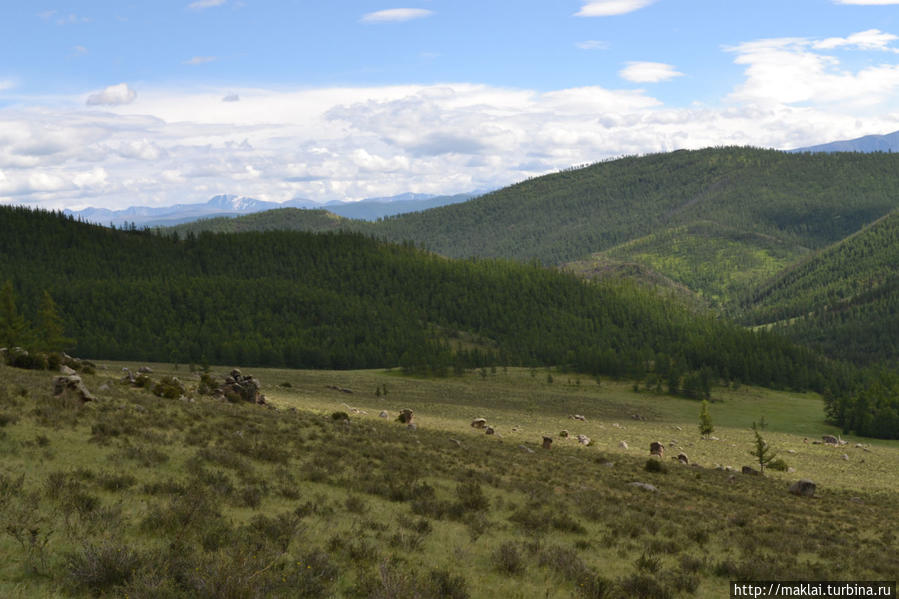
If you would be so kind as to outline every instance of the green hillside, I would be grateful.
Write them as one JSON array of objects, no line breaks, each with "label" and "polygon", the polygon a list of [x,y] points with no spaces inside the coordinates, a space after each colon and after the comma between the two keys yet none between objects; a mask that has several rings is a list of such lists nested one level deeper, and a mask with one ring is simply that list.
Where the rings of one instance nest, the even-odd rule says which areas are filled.
[{"label": "green hillside", "polygon": [[771,236],[743,231],[709,221],[701,221],[671,228],[617,246],[567,265],[580,272],[594,264],[610,260],[638,264],[697,293],[709,303],[719,306],[726,306],[750,292],[762,281],[773,276],[808,252],[804,247],[785,243]]},{"label": "green hillside", "polygon": [[750,325],[776,323],[779,331],[838,357],[864,363],[890,362],[895,364],[899,354],[899,212],[893,212],[853,236],[813,255],[775,277],[757,290],[747,301],[744,321]]},{"label": "green hillside", "polygon": [[791,246],[821,248],[836,242],[899,206],[899,156],[890,154],[795,154],[748,148],[716,148],[619,159],[525,181],[462,204],[386,219],[376,227],[377,233],[393,240],[412,240],[447,256],[493,256],[527,261],[535,258],[549,264],[563,263],[677,226],[707,220],[740,232],[768,235]]},{"label": "green hillside", "polygon": [[315,209],[282,208],[247,215],[240,217],[223,217],[199,220],[171,227],[165,228],[166,232],[175,232],[183,236],[189,233],[199,233],[204,231],[218,233],[235,233],[239,232],[279,230],[292,231],[308,231],[312,232],[336,230],[345,227],[346,219],[323,209]]},{"label": "green hillside", "polygon": [[60,215],[4,207],[0,211],[0,280],[12,280],[23,313],[34,323],[42,292],[49,291],[67,322],[66,334],[78,341],[73,350],[88,357],[326,368],[364,368],[402,365],[409,370],[441,373],[464,367],[492,365],[566,365],[584,373],[652,378],[674,391],[700,396],[716,380],[736,380],[786,388],[839,388],[834,370],[812,353],[766,332],[752,333],[708,315],[697,314],[653,292],[622,282],[589,283],[573,275],[531,265],[489,260],[452,261],[410,246],[387,244],[356,234],[273,232],[190,236],[186,239],[84,225]]}]

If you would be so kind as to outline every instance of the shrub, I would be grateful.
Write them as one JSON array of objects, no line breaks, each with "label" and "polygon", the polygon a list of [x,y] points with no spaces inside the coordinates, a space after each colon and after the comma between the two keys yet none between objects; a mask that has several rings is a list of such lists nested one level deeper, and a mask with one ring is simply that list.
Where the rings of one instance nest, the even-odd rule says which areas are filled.
[{"label": "shrub", "polygon": [[659,460],[654,458],[649,458],[646,462],[644,466],[644,470],[648,472],[657,473],[667,473],[668,470],[666,465]]},{"label": "shrub", "polygon": [[350,419],[349,415],[345,412],[341,411],[336,411],[331,414],[331,419],[335,421],[349,421]]},{"label": "shrub", "polygon": [[467,599],[470,597],[465,578],[460,575],[454,575],[445,570],[432,570],[428,576],[429,596],[438,597],[445,599]]},{"label": "shrub", "polygon": [[66,556],[65,561],[68,585],[72,590],[89,591],[98,595],[109,591],[118,586],[126,584],[143,562],[141,556],[122,543],[107,540],[97,544],[85,543],[79,551]]},{"label": "shrub", "polygon": [[127,489],[134,485],[138,481],[135,477],[129,474],[117,474],[106,472],[102,472],[97,477],[97,482],[102,488],[108,491],[119,491]]},{"label": "shrub", "polygon": [[0,413],[0,427],[4,427],[10,424],[14,424],[18,422],[19,418],[17,415],[13,414]]},{"label": "shrub", "polygon": [[457,503],[462,512],[487,510],[489,507],[489,500],[484,493],[480,484],[476,481],[467,481],[459,484],[456,489]]},{"label": "shrub", "polygon": [[779,471],[786,472],[789,468],[788,464],[781,458],[777,458],[768,463],[767,467],[773,470]]},{"label": "shrub", "polygon": [[504,542],[492,553],[492,560],[495,568],[500,572],[509,575],[517,575],[524,572],[524,562],[518,549],[514,543],[510,542]]},{"label": "shrub", "polygon": [[164,377],[152,387],[152,393],[157,396],[172,399],[176,399],[186,394],[186,390],[183,384],[175,377],[166,376]]}]

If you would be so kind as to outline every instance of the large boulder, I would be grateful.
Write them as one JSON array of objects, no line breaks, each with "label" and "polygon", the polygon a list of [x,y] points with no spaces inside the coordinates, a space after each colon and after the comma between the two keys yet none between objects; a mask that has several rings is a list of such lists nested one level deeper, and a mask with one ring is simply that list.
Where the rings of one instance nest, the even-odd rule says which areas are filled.
[{"label": "large boulder", "polygon": [[836,437],[832,435],[823,435],[822,438],[823,443],[827,444],[838,445],[840,440]]},{"label": "large boulder", "polygon": [[791,484],[789,488],[789,492],[795,495],[805,497],[814,497],[816,490],[816,483],[806,479],[801,479]]},{"label": "large boulder", "polygon": [[65,396],[71,396],[76,397],[83,402],[93,401],[96,399],[89,391],[83,383],[81,378],[76,375],[63,375],[54,378],[54,395],[58,397]]},{"label": "large boulder", "polygon": [[484,429],[487,425],[487,420],[484,418],[475,418],[471,423],[471,427],[478,429]]},{"label": "large boulder", "polygon": [[655,441],[650,443],[650,456],[656,455],[655,456],[663,457],[664,451],[664,444],[658,441]]}]

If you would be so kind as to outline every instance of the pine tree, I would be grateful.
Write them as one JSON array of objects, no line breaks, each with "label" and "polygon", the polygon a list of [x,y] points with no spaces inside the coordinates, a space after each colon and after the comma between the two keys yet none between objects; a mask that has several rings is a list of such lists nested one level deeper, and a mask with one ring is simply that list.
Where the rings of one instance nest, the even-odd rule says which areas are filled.
[{"label": "pine tree", "polygon": [[27,325],[24,318],[18,311],[16,306],[14,289],[11,281],[8,279],[0,290],[0,346],[10,348],[20,345],[25,345],[27,341]]},{"label": "pine tree", "polygon": [[760,435],[757,424],[754,422],[752,427],[755,433],[755,449],[750,451],[749,453],[757,458],[762,475],[764,473],[765,466],[769,464],[777,455]]},{"label": "pine tree", "polygon": [[709,409],[708,402],[703,399],[699,419],[699,429],[702,436],[706,438],[713,432],[713,426]]},{"label": "pine tree", "polygon": [[64,327],[62,318],[59,314],[58,308],[51,295],[45,289],[38,309],[35,335],[37,349],[50,352],[61,352],[75,341],[64,336]]}]

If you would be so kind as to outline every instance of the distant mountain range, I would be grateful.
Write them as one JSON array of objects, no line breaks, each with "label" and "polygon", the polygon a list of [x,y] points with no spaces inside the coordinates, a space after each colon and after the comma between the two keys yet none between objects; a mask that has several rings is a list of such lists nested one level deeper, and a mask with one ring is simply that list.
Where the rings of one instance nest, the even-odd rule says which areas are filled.
[{"label": "distant mountain range", "polygon": [[370,220],[462,202],[477,196],[477,192],[452,195],[441,195],[406,193],[388,197],[370,198],[358,201],[334,201],[323,204],[303,198],[298,198],[281,203],[265,201],[238,195],[217,195],[206,203],[188,204],[179,204],[161,207],[133,206],[118,211],[101,208],[88,208],[76,211],[68,210],[64,212],[87,222],[118,227],[134,225],[139,228],[172,226],[202,219],[242,216],[280,208],[322,209],[347,218]]},{"label": "distant mountain range", "polygon": [[865,153],[876,152],[888,152],[899,151],[899,131],[882,135],[870,135],[850,140],[838,141],[791,150],[791,152],[861,152]]}]

